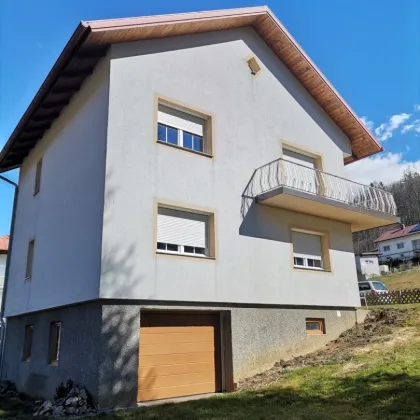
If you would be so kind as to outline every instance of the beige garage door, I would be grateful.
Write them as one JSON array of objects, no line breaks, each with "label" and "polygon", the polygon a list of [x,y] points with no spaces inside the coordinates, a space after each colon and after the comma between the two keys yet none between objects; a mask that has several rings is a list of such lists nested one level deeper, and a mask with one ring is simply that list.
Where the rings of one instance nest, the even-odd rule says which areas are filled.
[{"label": "beige garage door", "polygon": [[146,312],[142,312],[140,333],[138,401],[147,401],[214,392],[220,390],[220,349],[219,326],[219,314],[213,314]]}]

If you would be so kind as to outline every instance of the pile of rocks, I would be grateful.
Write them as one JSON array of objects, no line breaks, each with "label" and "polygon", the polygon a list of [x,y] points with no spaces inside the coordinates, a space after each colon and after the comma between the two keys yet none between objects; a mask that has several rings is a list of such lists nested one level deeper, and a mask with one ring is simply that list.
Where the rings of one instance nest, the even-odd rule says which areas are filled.
[{"label": "pile of rocks", "polygon": [[89,395],[85,389],[80,389],[77,387],[73,387],[66,397],[52,400],[47,400],[36,407],[33,416],[49,416],[56,417],[74,415],[79,416],[97,412],[90,402]]}]

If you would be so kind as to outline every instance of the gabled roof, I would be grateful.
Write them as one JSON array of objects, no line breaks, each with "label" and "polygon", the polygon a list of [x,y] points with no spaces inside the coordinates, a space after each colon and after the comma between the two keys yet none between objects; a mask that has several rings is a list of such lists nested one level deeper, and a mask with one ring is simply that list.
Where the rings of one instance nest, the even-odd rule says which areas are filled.
[{"label": "gabled roof", "polygon": [[78,26],[7,142],[0,154],[0,173],[20,166],[23,160],[41,138],[81,86],[86,77],[90,75],[110,44],[223,30],[249,26],[253,28],[352,142],[352,156],[345,158],[346,164],[384,150],[374,137],[278,20],[267,6],[247,8],[182,14],[80,22]]},{"label": "gabled roof", "polygon": [[420,233],[418,228],[419,224],[415,224],[413,225],[407,226],[400,228],[390,230],[385,232],[376,239],[375,242],[379,242],[387,240],[394,239],[410,235],[416,233]]},{"label": "gabled roof", "polygon": [[8,252],[9,242],[9,234],[0,237],[0,254],[3,254]]}]

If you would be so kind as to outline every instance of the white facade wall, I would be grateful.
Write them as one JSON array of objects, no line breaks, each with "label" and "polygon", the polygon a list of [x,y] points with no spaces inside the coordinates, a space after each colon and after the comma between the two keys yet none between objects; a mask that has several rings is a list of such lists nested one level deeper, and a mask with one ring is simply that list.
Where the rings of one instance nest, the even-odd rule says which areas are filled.
[{"label": "white facade wall", "polygon": [[[115,45],[111,47],[111,72],[107,156],[107,169],[100,294],[101,298],[119,298],[174,301],[340,306],[360,306],[350,225],[259,205],[253,206],[245,218],[241,219],[241,195],[255,168],[281,156],[282,141],[319,153],[322,157],[324,171],[343,175],[343,154],[351,152],[349,140],[338,128],[251,28],[231,31]],[[163,201],[209,210],[215,214],[216,232],[216,256],[214,260],[156,254],[156,204]],[[213,116],[213,159],[156,143],[156,94]],[[292,268],[291,226],[304,226],[315,230],[322,229],[330,233],[332,272],[306,271]],[[252,76],[245,62],[254,53],[262,65],[262,72],[256,76]]]},{"label": "white facade wall", "polygon": [[[90,78],[86,80],[80,91],[25,160],[20,170],[19,189],[12,257],[5,309],[6,316],[48,308],[97,298],[99,293],[100,256],[104,194],[106,138],[109,84],[109,59],[104,59]],[[31,280],[25,280],[28,241],[35,239],[33,271]],[[36,164],[43,157],[41,188],[37,195],[33,196]]]},{"label": "white facade wall", "polygon": [[[393,258],[400,258],[403,254],[408,256],[412,256],[413,246],[413,241],[419,241],[420,246],[420,232],[416,232],[418,233],[411,234],[404,237],[397,238],[379,242],[377,244],[379,248],[379,252],[381,253],[381,259],[388,258],[388,257]],[[400,249],[396,248],[398,243],[404,243],[404,248]],[[385,246],[389,246],[390,250],[385,252],[384,248]]]}]

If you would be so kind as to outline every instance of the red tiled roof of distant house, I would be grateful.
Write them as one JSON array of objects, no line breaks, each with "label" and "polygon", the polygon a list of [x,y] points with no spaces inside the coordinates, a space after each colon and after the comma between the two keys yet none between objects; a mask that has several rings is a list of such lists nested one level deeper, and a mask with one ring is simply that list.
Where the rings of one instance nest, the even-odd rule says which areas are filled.
[{"label": "red tiled roof of distant house", "polygon": [[418,226],[418,224],[414,224],[414,225],[407,226],[403,228],[399,228],[393,229],[383,233],[380,237],[375,240],[375,242],[379,242],[383,241],[397,238],[406,236],[412,233],[419,233],[418,229],[414,232],[411,232],[414,228]]},{"label": "red tiled roof of distant house", "polygon": [[7,253],[9,245],[9,234],[0,237],[0,253]]}]

